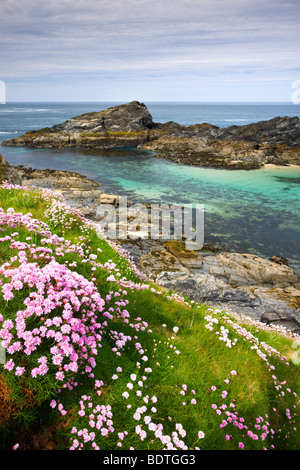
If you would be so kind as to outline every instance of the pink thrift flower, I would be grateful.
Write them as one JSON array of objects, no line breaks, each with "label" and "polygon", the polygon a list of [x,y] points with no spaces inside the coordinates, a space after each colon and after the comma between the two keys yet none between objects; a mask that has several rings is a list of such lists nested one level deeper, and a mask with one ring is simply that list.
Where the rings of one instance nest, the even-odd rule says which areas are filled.
[{"label": "pink thrift flower", "polygon": [[15,364],[13,360],[11,359],[5,363],[4,368],[10,371],[14,368]]},{"label": "pink thrift flower", "polygon": [[25,371],[25,367],[16,367],[15,375],[18,376],[19,376],[23,375]]}]

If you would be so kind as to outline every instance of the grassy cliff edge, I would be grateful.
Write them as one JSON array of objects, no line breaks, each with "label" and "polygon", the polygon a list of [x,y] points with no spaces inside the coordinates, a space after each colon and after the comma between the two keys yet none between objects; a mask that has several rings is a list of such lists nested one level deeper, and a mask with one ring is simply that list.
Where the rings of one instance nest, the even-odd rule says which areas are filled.
[{"label": "grassy cliff edge", "polygon": [[165,291],[147,280],[121,248],[103,237],[95,224],[85,219],[79,211],[68,206],[65,201],[48,190],[34,190],[4,182],[0,188],[0,337],[2,341],[0,372],[0,449],[49,450],[116,450],[167,450],[222,450],[299,449],[298,423],[299,419],[299,337],[249,320],[242,324],[225,312],[192,302],[174,292]]}]

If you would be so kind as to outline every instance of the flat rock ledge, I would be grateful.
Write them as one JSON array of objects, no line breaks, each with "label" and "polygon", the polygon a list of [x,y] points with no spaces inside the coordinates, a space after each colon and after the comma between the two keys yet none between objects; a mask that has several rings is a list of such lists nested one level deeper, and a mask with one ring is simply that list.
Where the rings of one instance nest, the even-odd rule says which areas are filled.
[{"label": "flat rock ledge", "polygon": [[22,185],[31,188],[42,188],[51,189],[55,195],[62,195],[67,203],[72,207],[79,209],[86,218],[94,218],[98,205],[109,198],[111,202],[115,201],[118,196],[106,195],[102,188],[101,184],[82,175],[76,172],[56,170],[47,169],[42,170],[27,168],[20,166],[15,168]]},{"label": "flat rock ledge", "polygon": [[[231,253],[215,247],[205,245],[201,251],[186,250],[183,242],[179,241],[164,242],[145,239],[123,240],[116,241],[131,253],[138,267],[148,278],[164,288],[177,292],[199,302],[203,302],[210,306],[223,309],[242,318],[249,317],[254,320],[284,328],[296,334],[300,334],[300,280],[289,266],[287,260],[274,256],[269,260],[250,254]],[[106,194],[101,184],[87,178],[79,173],[53,170],[34,170],[18,166],[13,172],[17,182],[28,187],[38,187],[51,189],[54,193],[62,195],[70,206],[79,209],[84,216],[97,222],[97,207],[101,204],[112,204],[118,208],[118,195]]]}]

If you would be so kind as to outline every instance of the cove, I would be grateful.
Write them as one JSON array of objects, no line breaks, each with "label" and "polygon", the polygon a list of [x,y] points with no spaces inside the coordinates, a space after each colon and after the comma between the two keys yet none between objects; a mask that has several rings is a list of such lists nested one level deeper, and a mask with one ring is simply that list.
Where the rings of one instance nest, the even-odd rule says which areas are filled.
[{"label": "cove", "polygon": [[205,243],[218,244],[231,251],[252,253],[265,257],[276,255],[282,256],[290,260],[290,266],[300,275],[300,167],[276,167],[270,166],[255,170],[233,170],[206,168],[182,165],[157,158],[152,153],[130,148],[99,150],[66,149],[62,150],[44,149],[34,149],[19,147],[2,147],[1,152],[8,162],[15,166],[22,165],[40,169],[48,168],[61,170],[76,171],[103,184],[103,189],[107,192],[127,196],[131,202],[178,204],[199,203],[205,206]]}]

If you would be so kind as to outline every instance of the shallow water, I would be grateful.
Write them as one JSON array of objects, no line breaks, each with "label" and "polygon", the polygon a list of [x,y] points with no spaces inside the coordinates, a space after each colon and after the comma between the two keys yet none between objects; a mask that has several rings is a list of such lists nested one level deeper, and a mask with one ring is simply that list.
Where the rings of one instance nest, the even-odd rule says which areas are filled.
[{"label": "shallow water", "polygon": [[83,151],[79,149],[70,149],[57,151],[10,147],[1,147],[1,153],[13,165],[21,164],[41,169],[48,168],[64,170],[77,171],[103,184],[105,191],[121,195],[128,195],[130,202],[139,201],[151,203],[183,204],[194,203],[204,204],[205,216],[205,243],[219,243],[234,251],[254,253],[266,257],[278,255],[288,258],[291,266],[300,275],[300,167],[271,167],[255,170],[230,170],[203,168],[181,165],[161,159],[148,152],[142,152],[129,148],[100,151]]}]

